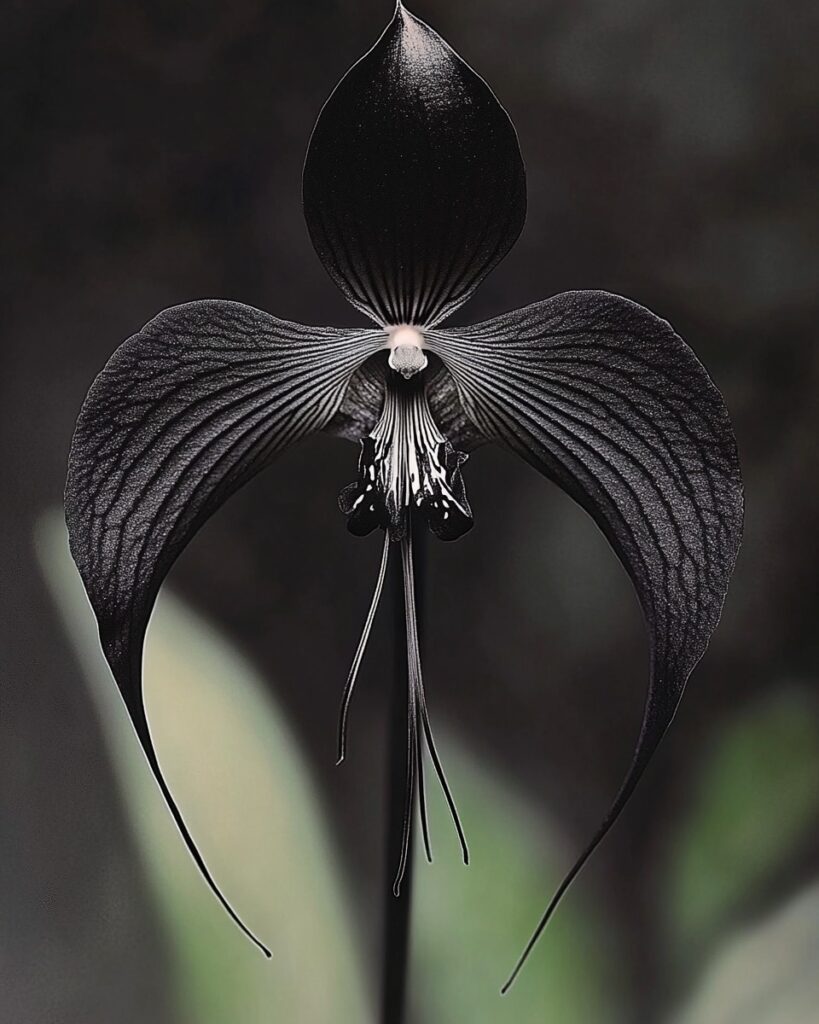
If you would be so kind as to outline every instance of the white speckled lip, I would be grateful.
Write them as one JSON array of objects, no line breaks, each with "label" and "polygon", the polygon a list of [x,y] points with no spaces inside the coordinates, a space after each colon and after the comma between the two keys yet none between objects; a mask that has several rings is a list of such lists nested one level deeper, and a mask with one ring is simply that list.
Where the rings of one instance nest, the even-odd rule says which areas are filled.
[{"label": "white speckled lip", "polygon": [[422,332],[413,326],[405,325],[399,325],[388,329],[386,347],[390,348],[390,355],[388,361],[390,368],[399,373],[407,379],[426,368],[429,360],[423,351],[425,344]]}]

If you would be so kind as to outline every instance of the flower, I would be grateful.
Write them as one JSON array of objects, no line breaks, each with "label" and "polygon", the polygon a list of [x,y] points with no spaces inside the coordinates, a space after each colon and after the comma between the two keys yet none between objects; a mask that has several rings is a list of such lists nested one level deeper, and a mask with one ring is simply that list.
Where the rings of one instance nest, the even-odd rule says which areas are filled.
[{"label": "flower", "polygon": [[438,35],[401,5],[377,43],[343,78],[323,108],[310,141],[302,182],[306,222],[318,256],[345,296],[375,324],[358,330],[300,326],[232,301],[203,300],[166,309],[118,348],[92,386],[80,413],[69,460],[65,507],[71,547],[99,623],[101,643],[151,768],[192,855],[211,887],[239,926],[249,935],[208,872],[161,773],[148,725],[141,687],[144,632],[159,588],[176,557],[212,512],[285,448],[322,429],[361,443],[357,478],[338,499],[354,535],[382,528],[385,540],[375,593],[343,696],[338,759],[344,756],[347,710],[394,545],[400,549],[404,572],[409,674],[408,788],[401,862],[397,865],[396,893],[404,870],[416,797],[428,848],[422,770],[425,748],[432,758],[467,856],[463,833],[432,737],[424,694],[415,613],[411,530],[420,521],[445,541],[461,537],[473,523],[462,471],[468,452],[493,441],[516,453],[567,492],[596,520],[632,579],[649,630],[651,658],[643,723],[631,766],[606,818],[549,905],[516,969],[528,954],[563,892],[621,812],[672,719],[687,681],[718,621],[741,537],[743,501],[736,445],[723,399],[696,357],[666,322],[630,300],[600,291],[567,292],[468,328],[441,327],[510,249],[525,223],[525,173],[513,124],[489,88]]}]

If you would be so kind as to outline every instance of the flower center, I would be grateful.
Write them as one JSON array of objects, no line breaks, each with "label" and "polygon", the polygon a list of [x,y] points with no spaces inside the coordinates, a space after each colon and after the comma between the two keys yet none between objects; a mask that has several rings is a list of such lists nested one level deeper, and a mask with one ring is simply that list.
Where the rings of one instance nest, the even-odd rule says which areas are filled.
[{"label": "flower center", "polygon": [[388,361],[390,368],[399,373],[407,380],[428,366],[427,357],[423,351],[424,343],[423,334],[417,328],[407,325],[398,325],[388,329],[387,333],[388,337],[387,346],[390,350]]},{"label": "flower center", "polygon": [[340,507],[348,518],[348,527],[353,534],[364,535],[379,527],[389,531],[391,540],[399,540],[407,534],[407,516],[414,507],[423,515],[433,533],[444,539],[455,539],[471,528],[473,521],[460,469],[467,456],[454,449],[438,428],[432,416],[419,370],[426,366],[426,357],[418,345],[399,342],[392,350],[389,363],[397,373],[388,375],[384,405],[380,418],[370,435],[362,440],[358,481],[343,489],[339,498]]}]

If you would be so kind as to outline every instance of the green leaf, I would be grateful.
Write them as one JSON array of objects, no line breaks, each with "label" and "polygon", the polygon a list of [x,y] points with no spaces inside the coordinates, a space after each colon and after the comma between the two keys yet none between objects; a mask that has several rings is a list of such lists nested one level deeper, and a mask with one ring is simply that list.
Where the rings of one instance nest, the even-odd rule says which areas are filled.
[{"label": "green leaf", "polygon": [[814,698],[796,688],[784,688],[721,728],[704,758],[698,778],[693,784],[690,808],[681,817],[669,840],[670,858],[666,908],[671,936],[681,955],[700,947],[783,865],[815,827],[819,808],[819,719]]}]

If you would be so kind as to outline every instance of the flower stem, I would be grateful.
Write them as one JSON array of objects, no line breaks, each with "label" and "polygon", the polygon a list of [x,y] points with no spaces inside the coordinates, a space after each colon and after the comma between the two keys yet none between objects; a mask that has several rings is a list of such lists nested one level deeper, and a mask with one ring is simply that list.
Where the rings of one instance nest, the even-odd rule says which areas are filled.
[{"label": "flower stem", "polygon": [[[386,856],[383,886],[384,905],[381,1018],[382,1024],[404,1024],[408,967],[413,865],[413,849],[410,843],[399,896],[394,896],[393,885],[396,865],[401,857],[403,828],[406,804],[408,763],[407,746],[410,685],[407,654],[403,569],[401,559],[394,558],[389,569],[393,596],[393,684],[391,694],[387,757]],[[425,527],[421,522],[413,532],[416,597],[420,612],[424,579]]]}]

